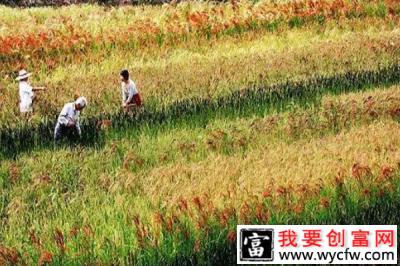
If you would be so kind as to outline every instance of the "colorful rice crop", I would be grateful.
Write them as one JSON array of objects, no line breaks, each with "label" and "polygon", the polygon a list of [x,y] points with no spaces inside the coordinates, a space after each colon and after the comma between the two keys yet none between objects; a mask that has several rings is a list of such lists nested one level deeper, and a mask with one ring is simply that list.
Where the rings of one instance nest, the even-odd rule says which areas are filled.
[{"label": "colorful rice crop", "polygon": [[105,10],[101,8],[88,6],[82,7],[65,8],[52,13],[44,10],[21,12],[24,20],[16,20],[14,16],[7,16],[8,8],[2,8],[2,21],[5,25],[5,29],[1,33],[1,53],[7,58],[14,57],[19,55],[32,56],[39,54],[65,51],[69,52],[90,49],[99,49],[109,46],[130,43],[130,45],[141,47],[153,42],[160,44],[166,40],[184,39],[191,35],[207,38],[236,30],[252,30],[266,25],[273,28],[282,22],[292,27],[300,26],[309,21],[325,22],[325,20],[368,16],[375,17],[397,16],[399,11],[394,1],[362,1],[366,3],[339,0],[319,1],[314,0],[283,3],[276,3],[266,0],[254,4],[249,1],[232,1],[225,4],[197,3],[184,3],[177,6],[173,5],[168,5],[160,7],[152,7],[130,8]]},{"label": "colorful rice crop", "polygon": [[[236,225],[241,224],[399,224],[400,220],[400,86],[400,4],[395,1],[362,0],[250,1],[243,0],[217,3],[192,1],[154,6],[125,6],[73,5],[60,7],[16,8],[0,6],[0,265],[236,265]],[[33,102],[33,114],[21,114],[17,81],[29,76],[21,68],[28,69],[32,83],[47,87]],[[79,138],[58,142],[54,140],[61,118],[77,108],[82,112]],[[121,69],[129,70],[144,103],[128,111],[121,104]]]}]

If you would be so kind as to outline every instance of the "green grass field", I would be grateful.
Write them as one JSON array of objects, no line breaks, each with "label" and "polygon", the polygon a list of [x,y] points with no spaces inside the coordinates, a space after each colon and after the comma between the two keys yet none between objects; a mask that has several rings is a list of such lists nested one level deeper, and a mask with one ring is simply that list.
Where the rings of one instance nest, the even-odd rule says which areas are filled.
[{"label": "green grass field", "polygon": [[[14,9],[0,6],[1,77],[0,84],[0,265],[234,265],[236,261],[236,224],[400,224],[400,65],[399,4],[394,1],[320,1],[320,7],[314,8],[306,2],[295,10],[293,1],[266,1],[216,3],[192,2],[162,6],[106,7],[88,5],[53,8]],[[87,96],[89,103],[82,116],[82,140],[55,146],[52,139],[55,119],[64,102],[73,100],[76,94]],[[48,91],[40,95],[31,122],[21,118],[16,104],[18,100],[15,76],[21,66],[34,72],[31,83],[48,86]],[[144,110],[124,115],[120,105],[119,70],[129,68],[144,98]],[[68,46],[66,41],[73,38],[77,41]],[[53,36],[53,41],[44,36]]]}]

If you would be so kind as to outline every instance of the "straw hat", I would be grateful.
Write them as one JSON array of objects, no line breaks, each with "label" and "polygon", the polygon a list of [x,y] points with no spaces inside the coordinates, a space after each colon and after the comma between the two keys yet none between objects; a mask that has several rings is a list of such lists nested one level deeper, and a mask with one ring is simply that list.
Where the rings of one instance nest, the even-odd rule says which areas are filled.
[{"label": "straw hat", "polygon": [[19,74],[17,78],[15,79],[18,81],[25,79],[32,75],[32,73],[28,73],[25,69],[23,69],[19,71]]}]

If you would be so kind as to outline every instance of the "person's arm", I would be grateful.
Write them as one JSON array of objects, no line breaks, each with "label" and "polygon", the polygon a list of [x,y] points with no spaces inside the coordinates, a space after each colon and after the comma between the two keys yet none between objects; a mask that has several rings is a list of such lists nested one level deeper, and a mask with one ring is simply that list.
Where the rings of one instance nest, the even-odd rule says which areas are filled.
[{"label": "person's arm", "polygon": [[124,84],[121,84],[121,88],[122,100],[122,106],[125,106],[125,99],[126,101],[125,97]]},{"label": "person's arm", "polygon": [[32,90],[35,91],[42,91],[46,90],[46,87],[33,87]]},{"label": "person's arm", "polygon": [[58,121],[60,124],[64,125],[68,125],[69,120],[68,119],[66,116],[59,116]]}]

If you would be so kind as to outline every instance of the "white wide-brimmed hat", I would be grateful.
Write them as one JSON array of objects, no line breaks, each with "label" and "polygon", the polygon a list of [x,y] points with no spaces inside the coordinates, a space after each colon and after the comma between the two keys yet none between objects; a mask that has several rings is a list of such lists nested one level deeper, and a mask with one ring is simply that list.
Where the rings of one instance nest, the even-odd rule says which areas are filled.
[{"label": "white wide-brimmed hat", "polygon": [[18,81],[25,79],[32,75],[32,73],[28,73],[25,69],[23,69],[19,71],[19,74],[17,78],[15,79]]}]

